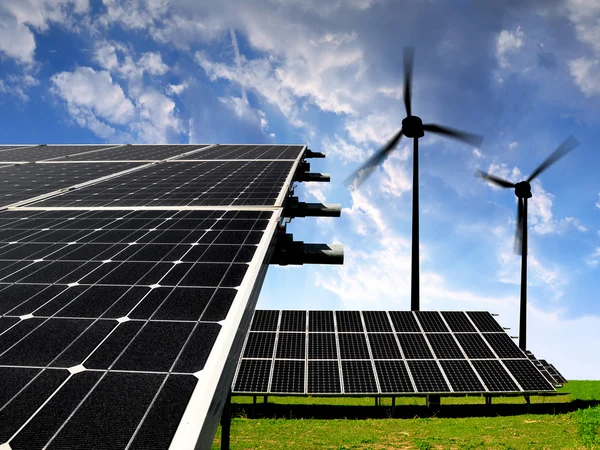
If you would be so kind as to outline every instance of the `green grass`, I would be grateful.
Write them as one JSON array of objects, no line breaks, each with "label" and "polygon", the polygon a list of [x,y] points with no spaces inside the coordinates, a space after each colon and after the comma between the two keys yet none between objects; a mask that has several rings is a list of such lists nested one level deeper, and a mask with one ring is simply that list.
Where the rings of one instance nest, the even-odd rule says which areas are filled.
[{"label": "green grass", "polygon": [[[520,414],[492,417],[443,418],[437,417],[351,420],[339,418],[331,419],[247,418],[244,413],[233,419],[231,430],[231,449],[242,449],[332,449],[336,450],[367,449],[600,449],[600,406],[593,406],[561,414]],[[558,391],[568,395],[556,397],[531,397],[532,404],[546,403],[566,407],[565,403],[577,406],[586,402],[600,401],[600,381],[572,381]],[[269,403],[280,405],[313,405],[374,406],[374,398],[269,397]],[[455,397],[442,399],[442,405],[480,403],[483,411],[485,407],[483,397]],[[395,399],[399,410],[404,405],[424,405],[424,398],[406,397]],[[239,411],[250,410],[252,397],[234,397],[233,402]],[[523,397],[494,398],[494,405],[524,403]],[[213,445],[213,449],[220,449],[220,427]],[[390,405],[391,401],[385,398],[383,405]]]}]

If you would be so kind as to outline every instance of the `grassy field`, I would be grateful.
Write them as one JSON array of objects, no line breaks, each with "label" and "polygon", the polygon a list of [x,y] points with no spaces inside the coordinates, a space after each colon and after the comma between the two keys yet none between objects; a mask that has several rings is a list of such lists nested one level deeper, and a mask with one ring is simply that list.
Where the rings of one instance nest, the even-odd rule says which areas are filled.
[{"label": "grassy field", "polygon": [[[500,449],[600,449],[600,381],[571,381],[558,391],[566,395],[555,397],[532,397],[529,412],[523,397],[494,398],[492,406],[485,406],[483,397],[461,397],[443,398],[439,411],[433,413],[425,408],[425,398],[408,397],[396,399],[396,407],[392,412],[390,399],[384,399],[381,406],[375,407],[373,398],[339,398],[269,397],[267,405],[262,404],[263,399],[253,408],[252,397],[234,397],[232,401],[233,418],[231,429],[231,449],[303,449]],[[213,444],[213,449],[220,449],[220,427]]]}]

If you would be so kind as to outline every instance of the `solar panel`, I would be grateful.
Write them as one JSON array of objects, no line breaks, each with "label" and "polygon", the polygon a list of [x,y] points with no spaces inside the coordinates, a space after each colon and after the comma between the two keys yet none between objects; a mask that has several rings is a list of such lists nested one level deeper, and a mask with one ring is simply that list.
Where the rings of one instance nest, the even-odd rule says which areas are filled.
[{"label": "solar panel", "polygon": [[338,332],[363,332],[363,326],[360,315],[360,311],[336,311],[336,315],[337,327]]},{"label": "solar panel", "polygon": [[[448,314],[440,312],[418,316],[424,328],[435,329],[444,328],[445,332],[422,332],[412,312],[336,311],[281,311],[281,319],[278,311],[257,310],[253,324],[262,323],[261,328],[278,331],[275,360],[304,361],[306,369],[306,390],[295,394],[370,394],[405,395],[412,392],[420,394],[465,393],[529,393],[554,391],[553,386],[545,380],[544,374],[533,365],[505,333],[455,332],[450,329],[475,330],[466,313]],[[266,395],[280,393],[269,390],[252,393]],[[387,328],[383,319],[390,317],[393,327]],[[418,332],[397,332],[417,327]],[[449,327],[439,325],[442,318],[447,321]],[[391,330],[395,332],[369,332],[369,330]],[[268,384],[271,373],[266,373],[267,380],[260,385]],[[248,342],[256,332],[251,330],[248,334]],[[308,331],[303,320],[308,316]],[[249,391],[237,391],[234,385],[234,393],[243,393]],[[240,363],[250,357],[245,354]],[[300,381],[295,381],[293,386],[299,386]],[[303,331],[286,331],[303,328]],[[341,368],[341,380],[338,372]],[[337,383],[341,381],[342,389]]]},{"label": "solar panel", "polygon": [[368,337],[373,359],[401,359],[402,357],[394,335],[390,333],[371,333]]},{"label": "solar panel", "polygon": [[247,358],[271,358],[273,355],[276,333],[250,332],[248,336],[243,356]]},{"label": "solar panel", "polygon": [[[253,161],[181,162],[172,161],[154,165],[110,179],[100,184],[96,184],[35,203],[38,207],[95,207],[99,206],[137,207],[234,206],[260,205],[271,206],[281,206],[279,198],[294,163],[290,161]],[[109,163],[96,163],[101,167]]]},{"label": "solar panel", "polygon": [[41,195],[76,185],[141,166],[137,163],[84,163],[75,165],[54,163],[46,163],[42,164],[26,164],[15,166],[0,167],[0,178],[2,182],[0,186],[0,207],[31,199]]},{"label": "solar panel", "polygon": [[548,390],[552,388],[551,384],[548,382],[529,360],[521,359],[507,359],[503,361],[507,368],[524,390],[532,391],[535,390]]},{"label": "solar panel", "polygon": [[422,327],[423,331],[428,332],[446,332],[450,331],[444,323],[439,313],[435,311],[416,311],[415,314]]},{"label": "solar panel", "polygon": [[305,343],[306,337],[305,333],[278,333],[278,342],[276,354],[276,358],[296,359],[300,359],[304,360],[306,356],[306,347]]},{"label": "solar panel", "polygon": [[369,352],[364,334],[350,333],[339,333],[338,337],[340,349],[340,357],[342,360],[347,359],[370,359]]},{"label": "solar panel", "polygon": [[308,361],[307,380],[307,394],[341,394],[341,390],[340,375],[338,361]]},{"label": "solar panel", "polygon": [[501,358],[525,358],[525,355],[523,353],[509,336],[504,333],[484,333],[483,335],[490,345],[496,354]]},{"label": "solar panel", "polygon": [[304,384],[305,378],[305,360],[280,360],[276,359],[274,362],[274,366],[271,387],[270,391],[276,393],[305,393],[305,388]]},{"label": "solar panel", "polygon": [[284,310],[281,314],[281,320],[280,331],[291,331],[304,332],[306,329],[306,311],[292,311]]},{"label": "solar panel", "polygon": [[520,390],[513,380],[508,374],[502,365],[499,360],[473,360],[472,362],[474,367],[477,371],[490,392],[513,392]]},{"label": "solar panel", "polygon": [[436,361],[408,360],[407,363],[413,378],[417,392],[437,393],[446,392],[451,392]]},{"label": "solar panel", "polygon": [[376,369],[380,387],[382,393],[403,393],[414,392],[414,388],[412,384],[404,361],[392,360],[390,361],[375,361]]},{"label": "solar panel", "polygon": [[451,333],[427,333],[426,336],[435,354],[438,359],[459,359],[464,358],[464,356]]},{"label": "solar panel", "polygon": [[[286,353],[296,344],[278,336],[279,312],[254,316],[252,336],[244,341],[267,265],[273,238],[280,219],[281,201],[288,191],[296,161],[253,161],[144,164],[106,161],[106,157],[117,153],[117,149],[34,147],[0,152],[34,159],[66,156],[81,152],[81,157],[99,159],[95,163],[80,162],[80,156],[53,161],[0,168],[4,188],[0,188],[0,206],[13,205],[0,214],[0,441],[14,448],[185,448],[209,446],[234,376],[236,388],[246,392],[263,392],[272,387],[283,392],[305,392],[304,369],[299,369],[301,380],[293,376],[295,368],[305,366],[306,353]],[[134,147],[138,158],[166,158],[188,149],[187,147]],[[280,354],[299,358],[272,363],[278,339],[287,344]],[[197,189],[203,208],[180,207],[194,201],[190,189]],[[31,202],[42,194],[59,209]],[[235,370],[243,346],[247,359]],[[14,206],[23,199],[35,207]],[[122,183],[134,179],[127,192]],[[253,209],[236,207],[254,202]],[[120,173],[131,168],[140,174]],[[159,202],[160,208],[146,208]],[[295,333],[302,339],[306,332]]]},{"label": "solar panel", "polygon": [[309,332],[334,332],[333,311],[309,311]]},{"label": "solar panel", "polygon": [[433,356],[424,336],[421,334],[406,334],[398,333],[397,337],[403,352],[405,359],[433,359]]},{"label": "solar panel", "polygon": [[41,161],[74,154],[93,152],[103,149],[114,147],[114,145],[108,144],[102,145],[52,145],[44,146],[14,147],[10,152],[0,152],[0,161],[5,162],[32,162]]},{"label": "solar panel", "polygon": [[366,328],[368,332],[392,332],[392,329],[389,320],[385,311],[366,311],[362,312]]},{"label": "solar panel", "polygon": [[504,330],[494,319],[492,315],[488,312],[476,311],[475,312],[471,311],[466,313],[476,326],[481,332],[498,332],[502,333]]},{"label": "solar panel", "polygon": [[480,392],[485,391],[482,384],[468,361],[448,360],[441,360],[440,363],[454,392]]},{"label": "solar panel", "polygon": [[406,311],[390,311],[389,313],[396,332],[420,332],[421,330],[412,312]]},{"label": "solar panel", "polygon": [[551,364],[547,364],[549,365],[545,366],[549,373],[556,379],[560,382],[562,383],[566,383],[568,382],[566,378]]},{"label": "solar panel", "polygon": [[297,159],[304,146],[294,145],[287,146],[277,145],[217,145],[185,157],[185,159],[196,160],[239,159],[266,160],[286,159],[293,160]]},{"label": "solar panel", "polygon": [[463,349],[468,358],[495,358],[495,356],[483,339],[480,334],[460,333],[456,333],[455,336],[460,345]]},{"label": "solar panel", "polygon": [[342,373],[344,389],[344,393],[377,393],[378,390],[372,366],[370,361],[342,361]]},{"label": "solar panel", "polygon": [[460,311],[442,311],[441,313],[446,322],[449,326],[452,332],[475,332],[476,330],[464,312]]},{"label": "solar panel", "polygon": [[158,161],[185,155],[186,157],[195,155],[199,149],[206,147],[206,145],[193,144],[191,145],[122,145],[105,149],[103,150],[66,156],[65,161]]},{"label": "solar panel", "polygon": [[331,333],[308,333],[308,359],[338,359],[335,334]]},{"label": "solar panel", "polygon": [[273,310],[256,310],[254,314],[252,324],[250,329],[253,331],[276,331],[278,323],[279,317],[279,311]]}]

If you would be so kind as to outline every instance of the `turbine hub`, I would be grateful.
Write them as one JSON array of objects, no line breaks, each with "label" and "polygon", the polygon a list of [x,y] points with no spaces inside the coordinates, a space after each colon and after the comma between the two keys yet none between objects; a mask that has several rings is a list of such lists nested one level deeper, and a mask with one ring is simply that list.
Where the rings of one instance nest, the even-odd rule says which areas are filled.
[{"label": "turbine hub", "polygon": [[515,186],[515,195],[519,198],[531,198],[532,196],[530,183],[526,181],[518,182]]},{"label": "turbine hub", "polygon": [[409,116],[402,120],[402,134],[410,138],[419,138],[424,136],[423,124],[420,118],[416,116]]}]

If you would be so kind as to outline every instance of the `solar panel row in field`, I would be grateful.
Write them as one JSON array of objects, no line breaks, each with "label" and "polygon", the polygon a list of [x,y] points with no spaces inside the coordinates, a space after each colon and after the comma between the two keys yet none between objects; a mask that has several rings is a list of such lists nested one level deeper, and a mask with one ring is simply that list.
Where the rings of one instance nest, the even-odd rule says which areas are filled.
[{"label": "solar panel row in field", "polygon": [[[6,443],[12,448],[190,448],[210,446],[234,374],[237,361],[266,270],[281,210],[281,200],[287,192],[304,147],[299,147],[294,161],[235,161],[172,163],[163,159],[203,150],[196,146],[123,146],[104,149],[92,148],[64,149],[58,161],[1,167],[5,210],[0,211],[0,446]],[[15,160],[39,156],[30,149],[55,156],[61,150],[50,146],[0,150],[1,154],[14,153]],[[301,376],[293,357],[275,365],[276,373],[291,373],[291,383],[281,379],[281,389],[288,389]],[[288,339],[286,357],[299,356],[300,340]],[[289,155],[289,146],[271,147],[271,152]],[[190,200],[193,189],[201,200],[201,208]],[[253,209],[235,207],[252,198]],[[246,158],[263,155],[247,147]],[[43,194],[49,203],[34,201]],[[161,162],[143,164],[146,157]],[[262,356],[260,344],[255,353]]]},{"label": "solar panel row in field", "polygon": [[[287,311],[257,310],[248,334],[233,389],[234,393],[271,394],[346,394],[471,393],[507,393],[553,391],[553,387],[527,357],[512,341],[488,312],[326,311]],[[294,384],[287,385],[279,379],[286,376],[279,361],[294,360]],[[255,380],[248,371],[252,369],[259,359],[269,377],[261,381]],[[328,373],[322,376],[316,373],[315,367],[323,367]],[[305,367],[304,378],[298,379],[301,367]],[[292,386],[292,391],[281,390],[286,386]],[[256,386],[265,387],[262,391],[254,390]]]}]

